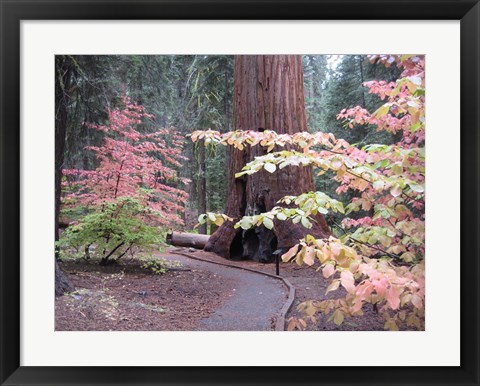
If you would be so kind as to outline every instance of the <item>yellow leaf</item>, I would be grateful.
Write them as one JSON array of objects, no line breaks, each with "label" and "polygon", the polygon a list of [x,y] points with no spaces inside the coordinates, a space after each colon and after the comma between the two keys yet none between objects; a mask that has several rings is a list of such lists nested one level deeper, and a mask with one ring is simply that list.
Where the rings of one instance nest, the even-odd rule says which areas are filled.
[{"label": "yellow leaf", "polygon": [[316,253],[314,248],[310,247],[306,247],[304,257],[304,261],[308,266],[312,266],[313,265],[315,261],[315,257]]},{"label": "yellow leaf", "polygon": [[342,324],[344,320],[344,316],[343,312],[337,309],[334,313],[333,318],[334,323],[338,326],[338,325]]},{"label": "yellow leaf", "polygon": [[385,104],[381,106],[372,114],[377,118],[379,118],[386,115],[389,111],[390,110],[390,106],[389,104]]},{"label": "yellow leaf", "polygon": [[340,280],[338,279],[334,279],[331,284],[328,286],[326,291],[325,294],[327,294],[332,291],[334,291],[338,289],[340,284]]},{"label": "yellow leaf", "polygon": [[289,251],[283,255],[282,256],[282,260],[283,262],[287,262],[290,261],[293,256],[297,253],[299,246],[299,244],[296,245],[289,249]]}]

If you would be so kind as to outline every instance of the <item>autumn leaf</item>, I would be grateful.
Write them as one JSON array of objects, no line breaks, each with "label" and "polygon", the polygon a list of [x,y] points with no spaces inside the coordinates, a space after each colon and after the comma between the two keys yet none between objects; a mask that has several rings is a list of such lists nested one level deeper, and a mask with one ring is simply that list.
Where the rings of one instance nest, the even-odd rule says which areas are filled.
[{"label": "autumn leaf", "polygon": [[394,310],[398,309],[398,308],[400,304],[400,298],[398,293],[394,287],[390,286],[387,291],[386,296],[387,301],[391,308]]},{"label": "autumn leaf", "polygon": [[287,262],[291,260],[292,258],[297,252],[299,248],[299,243],[288,250],[288,252],[282,255],[282,260],[283,262]]},{"label": "autumn leaf", "polygon": [[338,309],[334,311],[333,318],[334,323],[338,326],[342,324],[344,320],[344,315],[342,311]]},{"label": "autumn leaf", "polygon": [[411,299],[411,303],[418,309],[422,308],[423,304],[422,300],[420,296],[414,293]]},{"label": "autumn leaf", "polygon": [[310,247],[307,246],[305,249],[304,259],[304,263],[308,265],[308,266],[312,266],[314,264],[315,260],[316,253],[314,248]]},{"label": "autumn leaf", "polygon": [[340,278],[342,286],[350,293],[355,293],[355,288],[356,290],[354,283],[355,281],[352,272],[348,271],[342,271],[340,275]]},{"label": "autumn leaf", "polygon": [[322,273],[325,278],[328,278],[334,274],[335,270],[335,268],[333,264],[326,264],[324,268],[322,269]]},{"label": "autumn leaf", "polygon": [[402,187],[401,189],[400,185],[397,184],[393,186],[390,191],[392,195],[392,196],[397,197],[401,195],[402,193]]},{"label": "autumn leaf", "polygon": [[340,280],[338,279],[334,279],[331,284],[327,287],[325,294],[325,295],[332,291],[334,291],[338,289],[340,285]]}]

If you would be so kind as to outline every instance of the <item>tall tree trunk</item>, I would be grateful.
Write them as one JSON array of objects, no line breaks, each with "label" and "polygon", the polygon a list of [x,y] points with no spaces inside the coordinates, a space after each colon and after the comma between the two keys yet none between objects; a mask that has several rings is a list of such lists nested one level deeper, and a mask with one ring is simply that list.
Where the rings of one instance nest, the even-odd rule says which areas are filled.
[{"label": "tall tree trunk", "polygon": [[[361,85],[363,86],[364,80],[363,61],[363,57],[361,56],[358,57],[358,62],[360,77]],[[361,107],[366,108],[365,91],[365,87],[363,87],[361,89],[361,103],[362,103]]]},{"label": "tall tree trunk", "polygon": [[[359,68],[360,83],[362,86],[360,90],[361,96],[361,107],[367,109],[365,94],[365,87],[363,87],[364,81],[365,83],[363,66],[364,58],[363,56],[358,56],[357,59],[358,68]],[[357,137],[356,142],[363,143],[366,139],[368,135],[369,130],[367,125],[363,125],[356,129],[357,133]],[[373,216],[374,209],[372,205],[371,212]]]},{"label": "tall tree trunk", "polygon": [[[59,241],[59,222],[61,191],[62,167],[63,167],[66,135],[68,120],[68,107],[70,100],[69,89],[71,86],[71,80],[73,68],[73,64],[67,56],[56,56],[55,59],[55,151],[55,218],[54,222],[55,230],[55,242]],[[55,261],[55,293],[58,297],[67,291],[72,291],[73,287],[66,276]],[[55,247],[55,259],[59,259],[59,252],[57,247]]]},{"label": "tall tree trunk", "polygon": [[[197,188],[197,200],[198,212],[201,214],[206,213],[207,209],[206,196],[206,171],[205,152],[206,152],[203,139],[201,140],[197,147],[197,161],[198,165]],[[207,234],[207,230],[206,223],[199,225],[198,232],[201,234]]]},{"label": "tall tree trunk", "polygon": [[[234,95],[233,128],[237,130],[273,130],[279,133],[292,134],[307,130],[304,96],[303,74],[301,56],[289,55],[279,55],[267,56],[236,56],[234,68]],[[256,157],[264,154],[265,150],[258,145],[241,151],[230,147],[228,151],[228,184],[229,190],[226,207],[226,214],[236,219],[244,215],[253,215],[272,209],[279,199],[287,195],[295,195],[314,190],[312,171],[310,167],[287,167],[272,174],[264,171],[240,178],[234,176],[246,163]],[[330,231],[323,216],[319,215],[315,217],[312,229],[306,229],[301,225],[286,221],[275,220],[273,232],[262,226],[245,231],[234,229],[232,223],[226,221],[210,238],[205,249],[231,259],[252,259],[258,261],[267,262],[272,260],[272,254],[277,248],[285,249],[294,245],[308,233],[320,238],[328,236]]]},{"label": "tall tree trunk", "polygon": [[223,131],[227,132],[230,130],[229,127],[230,123],[229,122],[229,93],[228,70],[226,66],[225,65],[224,76],[224,109],[225,127]]}]

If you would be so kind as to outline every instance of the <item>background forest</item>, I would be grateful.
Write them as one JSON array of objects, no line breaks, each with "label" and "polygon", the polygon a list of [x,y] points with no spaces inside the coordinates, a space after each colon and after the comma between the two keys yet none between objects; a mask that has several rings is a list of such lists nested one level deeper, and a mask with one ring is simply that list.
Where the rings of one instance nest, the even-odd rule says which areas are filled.
[{"label": "background forest", "polygon": [[[224,133],[232,130],[233,56],[57,56],[56,61],[57,84],[63,89],[58,95],[58,110],[65,109],[67,117],[63,169],[75,169],[92,170],[98,167],[97,154],[84,148],[103,144],[104,132],[91,129],[90,124],[102,125],[108,121],[108,110],[120,106],[124,95],[145,108],[146,112],[154,116],[144,122],[143,130],[147,133],[157,129],[174,127],[177,133],[185,138],[194,131],[210,129]],[[313,133],[320,131],[331,133],[361,147],[373,143],[390,144],[398,142],[398,138],[384,131],[377,131],[374,126],[360,125],[353,130],[346,128],[341,120],[337,120],[337,115],[342,109],[360,106],[374,112],[383,102],[375,95],[371,95],[362,83],[376,79],[395,82],[401,71],[394,65],[387,67],[380,63],[370,63],[364,55],[327,56],[303,55],[305,102],[309,130]],[[185,230],[193,230],[199,213],[224,211],[227,192],[226,175],[226,149],[222,146],[208,149],[186,140],[181,154],[188,160],[179,170],[180,176],[192,181],[182,188],[189,194],[185,215]],[[315,178],[316,188],[346,203],[351,197],[339,197],[335,192],[339,183],[325,175]],[[203,234],[211,231],[202,225],[198,231]]]}]

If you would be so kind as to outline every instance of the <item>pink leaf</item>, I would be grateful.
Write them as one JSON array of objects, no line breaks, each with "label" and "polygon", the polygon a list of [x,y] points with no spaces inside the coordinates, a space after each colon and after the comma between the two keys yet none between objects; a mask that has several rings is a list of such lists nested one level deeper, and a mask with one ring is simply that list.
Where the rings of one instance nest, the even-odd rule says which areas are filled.
[{"label": "pink leaf", "polygon": [[387,291],[387,293],[386,298],[390,307],[394,310],[398,309],[398,308],[400,304],[400,298],[398,293],[394,287],[392,286],[391,285]]}]

